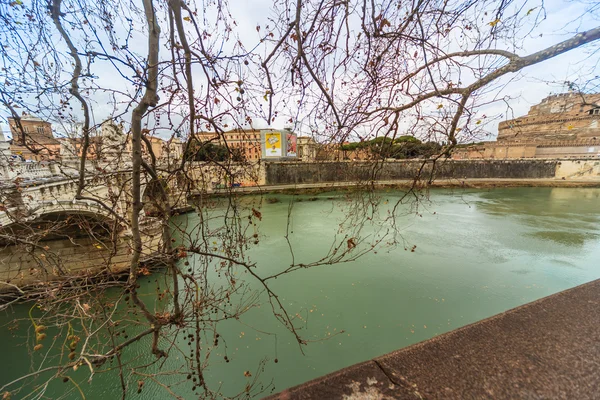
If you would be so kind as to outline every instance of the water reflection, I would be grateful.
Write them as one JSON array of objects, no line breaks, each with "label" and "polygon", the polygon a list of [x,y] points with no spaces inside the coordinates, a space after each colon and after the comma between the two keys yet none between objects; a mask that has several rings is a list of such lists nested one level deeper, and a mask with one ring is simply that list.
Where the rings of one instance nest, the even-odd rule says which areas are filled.
[{"label": "water reflection", "polygon": [[480,211],[495,217],[513,219],[526,226],[533,229],[525,235],[536,239],[566,246],[582,246],[587,242],[597,240],[600,233],[600,189],[592,188],[530,188],[526,190],[520,188],[491,190],[480,194],[478,199],[473,201]]}]

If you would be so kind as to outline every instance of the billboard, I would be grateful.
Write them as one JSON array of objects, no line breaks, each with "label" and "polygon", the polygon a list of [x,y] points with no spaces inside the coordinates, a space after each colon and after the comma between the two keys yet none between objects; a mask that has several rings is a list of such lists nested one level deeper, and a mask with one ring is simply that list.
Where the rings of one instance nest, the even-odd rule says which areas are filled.
[{"label": "billboard", "polygon": [[261,141],[262,159],[292,159],[297,157],[297,136],[293,132],[269,130],[261,130]]},{"label": "billboard", "polygon": [[282,136],[280,132],[269,132],[265,134],[265,157],[282,157]]},{"label": "billboard", "polygon": [[286,136],[286,142],[287,146],[286,156],[289,157],[296,157],[297,155],[297,137],[295,134],[291,133],[287,133]]}]

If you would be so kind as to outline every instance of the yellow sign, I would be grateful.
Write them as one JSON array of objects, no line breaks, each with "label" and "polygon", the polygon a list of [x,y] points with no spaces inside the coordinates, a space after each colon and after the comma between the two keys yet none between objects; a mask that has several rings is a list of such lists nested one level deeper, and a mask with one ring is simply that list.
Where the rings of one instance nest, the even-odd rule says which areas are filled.
[{"label": "yellow sign", "polygon": [[266,154],[267,157],[282,157],[282,138],[280,132],[271,132],[265,134],[265,138]]}]

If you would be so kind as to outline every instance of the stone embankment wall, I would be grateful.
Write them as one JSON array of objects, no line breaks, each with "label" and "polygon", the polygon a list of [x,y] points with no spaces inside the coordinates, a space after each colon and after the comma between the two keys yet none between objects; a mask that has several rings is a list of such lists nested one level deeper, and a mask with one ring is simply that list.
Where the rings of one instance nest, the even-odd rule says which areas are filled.
[{"label": "stone embankment wall", "polygon": [[380,180],[406,180],[413,179],[418,176],[427,181],[431,175],[435,179],[540,179],[577,179],[600,180],[600,160],[548,160],[531,159],[527,160],[439,160],[435,162],[428,160],[399,160],[380,162],[281,162],[267,163],[265,167],[265,184],[270,185],[299,184]]},{"label": "stone embankment wall", "polygon": [[559,179],[578,180],[600,180],[600,160],[594,160],[563,161],[558,162],[555,174],[555,178]]},{"label": "stone embankment wall", "polygon": [[[61,239],[42,241],[35,246],[20,245],[4,246],[0,248],[0,294],[14,290],[15,286],[21,287],[52,281],[65,281],[97,275],[104,272],[120,273],[128,270],[131,262],[131,237],[125,233],[119,236],[114,244],[109,238],[100,239],[84,236],[68,239]],[[156,255],[156,251],[161,245],[161,226],[156,224],[151,226],[142,226],[142,236],[143,248],[142,263],[152,265]]]}]

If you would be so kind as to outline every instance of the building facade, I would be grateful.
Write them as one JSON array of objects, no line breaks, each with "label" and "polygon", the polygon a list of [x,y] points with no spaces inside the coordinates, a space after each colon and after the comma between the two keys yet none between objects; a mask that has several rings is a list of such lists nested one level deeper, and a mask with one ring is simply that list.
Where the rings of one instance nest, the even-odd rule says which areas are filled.
[{"label": "building facade", "polygon": [[527,115],[499,123],[497,141],[457,149],[453,154],[454,159],[473,159],[490,158],[494,159],[521,158],[600,158],[600,94],[585,94],[572,92],[547,96],[538,104],[531,107]]},{"label": "building facade", "polygon": [[499,123],[497,142],[531,142],[536,143],[554,141],[582,141],[600,139],[600,94],[586,95],[572,92],[562,94],[552,95],[543,99],[541,103],[531,107],[527,115]]},{"label": "building facade", "polygon": [[198,136],[201,142],[209,142],[220,145],[225,145],[231,150],[235,150],[240,151],[246,160],[252,161],[261,159],[261,130],[255,129],[236,129],[225,132],[221,135],[215,132],[199,132]]},{"label": "building facade", "polygon": [[51,123],[31,115],[24,115],[18,120],[12,118],[8,118],[12,139],[12,143],[10,149],[12,153],[21,157],[27,160],[44,161],[53,160],[59,157],[60,147],[60,143],[53,135]]}]

